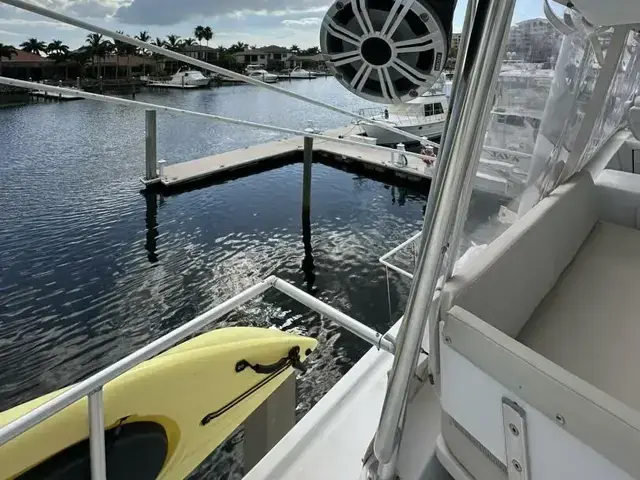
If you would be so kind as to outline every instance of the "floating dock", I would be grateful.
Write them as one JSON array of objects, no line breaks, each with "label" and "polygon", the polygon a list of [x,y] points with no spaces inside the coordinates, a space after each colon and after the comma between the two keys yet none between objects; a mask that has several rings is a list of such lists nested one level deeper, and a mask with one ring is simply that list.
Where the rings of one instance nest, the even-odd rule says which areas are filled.
[{"label": "floating dock", "polygon": [[[264,168],[270,163],[289,158],[295,161],[302,158],[304,137],[295,137],[253,146],[188,161],[165,165],[160,176],[155,182],[144,183],[158,183],[167,188],[186,188],[188,184],[209,179],[214,180],[216,176],[236,170],[256,168]],[[313,144],[314,159],[331,163],[343,164],[348,167],[357,165],[382,174],[389,174],[407,180],[419,181],[432,178],[435,173],[435,167],[426,163],[419,156],[407,155],[399,162],[398,154],[369,148],[363,139],[363,145],[352,145],[316,139]],[[512,196],[512,186],[507,178],[482,171],[477,174],[476,187],[483,191],[507,197]],[[324,132],[324,135],[352,139],[362,130],[356,125],[349,126]]]}]

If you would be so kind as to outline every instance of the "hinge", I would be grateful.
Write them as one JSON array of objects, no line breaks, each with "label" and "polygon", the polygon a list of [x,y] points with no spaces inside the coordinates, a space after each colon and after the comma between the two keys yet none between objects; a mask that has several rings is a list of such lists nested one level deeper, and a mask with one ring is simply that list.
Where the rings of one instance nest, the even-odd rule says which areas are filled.
[{"label": "hinge", "polygon": [[526,421],[525,410],[515,402],[503,396],[502,403],[503,425],[505,436],[506,461],[509,480],[529,480],[530,478]]}]

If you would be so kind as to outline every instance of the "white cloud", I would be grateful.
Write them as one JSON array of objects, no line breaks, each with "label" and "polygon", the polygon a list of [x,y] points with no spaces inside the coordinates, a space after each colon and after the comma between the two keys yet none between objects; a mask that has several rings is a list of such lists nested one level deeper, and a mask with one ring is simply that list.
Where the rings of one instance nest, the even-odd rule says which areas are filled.
[{"label": "white cloud", "polygon": [[19,36],[20,34],[18,33],[0,29],[0,35],[15,36]]},{"label": "white cloud", "polygon": [[308,17],[310,18],[305,18],[294,20],[290,19],[284,20],[281,23],[284,25],[293,27],[300,26],[309,26],[314,25],[312,26],[321,25],[322,19],[318,17]]},{"label": "white cloud", "polygon": [[[290,8],[291,2],[287,0],[184,0],[180,1],[170,0],[134,0],[130,3],[121,5],[115,14],[116,18],[125,23],[148,25],[172,25],[186,20],[210,17],[230,16],[234,18],[243,18],[250,15],[257,16],[274,16],[278,17],[309,14],[326,11],[328,0],[298,0],[295,8]],[[114,2],[126,0],[109,0]]]},{"label": "white cloud", "polygon": [[65,30],[71,30],[75,29],[75,27],[59,22],[54,21],[42,20],[32,20],[21,18],[10,19],[6,19],[0,18],[0,25],[3,25],[19,27],[30,27],[39,28],[43,27],[60,29]]}]

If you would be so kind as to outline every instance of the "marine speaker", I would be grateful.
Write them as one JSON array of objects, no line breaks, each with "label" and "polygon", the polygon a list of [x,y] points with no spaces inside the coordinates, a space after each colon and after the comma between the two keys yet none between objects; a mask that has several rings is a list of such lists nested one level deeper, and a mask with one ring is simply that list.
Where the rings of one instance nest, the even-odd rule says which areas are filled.
[{"label": "marine speaker", "polygon": [[389,104],[403,103],[417,97],[429,89],[438,78],[445,66],[449,45],[455,0],[336,0],[325,15],[320,32],[320,45],[329,69],[343,86],[360,97],[376,102]]}]

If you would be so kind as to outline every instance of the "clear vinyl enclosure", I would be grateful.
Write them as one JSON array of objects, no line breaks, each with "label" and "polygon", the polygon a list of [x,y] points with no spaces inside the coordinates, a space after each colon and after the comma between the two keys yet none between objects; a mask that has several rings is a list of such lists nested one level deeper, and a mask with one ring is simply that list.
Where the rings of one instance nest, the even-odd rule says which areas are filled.
[{"label": "clear vinyl enclosure", "polygon": [[[616,51],[609,61],[609,70],[605,69],[609,47],[614,38],[614,28],[594,28],[574,10],[556,6],[555,13],[569,23],[563,34],[542,16],[514,22],[511,27],[508,43],[505,47],[493,105],[480,159],[471,202],[471,212],[475,202],[483,202],[482,182],[488,179],[505,184],[499,212],[485,219],[468,214],[457,257],[489,243],[557,186],[582,169],[599,149],[616,131],[626,126],[625,104],[637,93],[640,83],[640,36],[632,31],[625,35],[623,51],[619,58]],[[406,272],[411,272],[415,265],[418,237],[386,258]],[[592,129],[580,129],[588,116],[596,116]],[[525,4],[531,4],[526,0],[520,0],[515,9]]]}]

